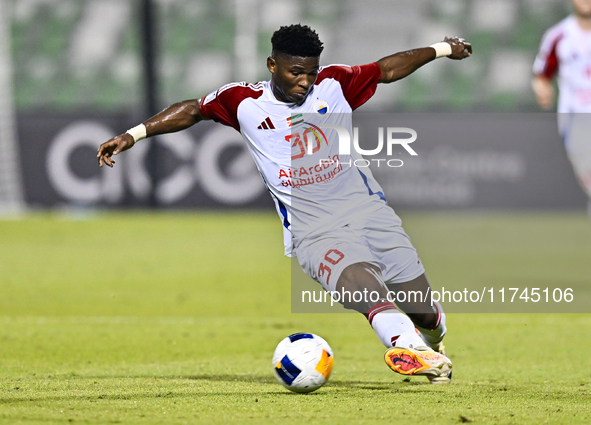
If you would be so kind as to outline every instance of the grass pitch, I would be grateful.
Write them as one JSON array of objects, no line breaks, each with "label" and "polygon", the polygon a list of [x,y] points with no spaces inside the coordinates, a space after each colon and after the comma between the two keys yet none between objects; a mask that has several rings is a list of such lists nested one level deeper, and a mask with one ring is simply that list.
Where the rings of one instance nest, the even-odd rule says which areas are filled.
[{"label": "grass pitch", "polygon": [[[175,423],[347,423],[450,424],[466,422],[493,424],[591,424],[591,314],[449,314],[446,344],[454,365],[454,383],[448,386],[429,386],[424,377],[408,380],[391,372],[382,360],[383,348],[362,316],[354,314],[290,314],[290,261],[282,256],[280,221],[274,214],[166,214],[136,213],[77,218],[53,215],[35,215],[13,221],[0,221],[0,423]],[[411,235],[434,285],[474,280],[513,282],[556,282],[591,283],[591,222],[584,216],[561,214],[557,215],[403,215],[406,231]],[[329,384],[309,395],[292,394],[279,385],[272,374],[271,355],[278,341],[296,331],[310,331],[325,337],[335,351],[335,364]]]}]

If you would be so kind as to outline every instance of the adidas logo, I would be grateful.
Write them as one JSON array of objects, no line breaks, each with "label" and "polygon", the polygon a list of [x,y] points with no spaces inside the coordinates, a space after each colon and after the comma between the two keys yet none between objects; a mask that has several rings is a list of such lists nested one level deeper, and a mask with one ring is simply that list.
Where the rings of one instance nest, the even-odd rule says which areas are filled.
[{"label": "adidas logo", "polygon": [[271,129],[275,129],[275,127],[270,119],[270,117],[268,117],[256,128],[258,129],[262,129],[266,130]]}]

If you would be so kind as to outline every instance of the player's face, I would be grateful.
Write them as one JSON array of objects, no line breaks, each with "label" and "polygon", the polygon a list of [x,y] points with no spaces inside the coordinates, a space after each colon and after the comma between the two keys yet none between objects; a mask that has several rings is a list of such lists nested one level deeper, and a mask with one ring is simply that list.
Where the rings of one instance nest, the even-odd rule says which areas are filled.
[{"label": "player's face", "polygon": [[267,65],[269,70],[272,74],[273,93],[278,100],[288,103],[302,104],[311,90],[318,75],[319,63],[319,57],[302,57],[279,54],[267,59]]},{"label": "player's face", "polygon": [[586,18],[591,18],[591,0],[571,0],[576,14],[579,16]]}]

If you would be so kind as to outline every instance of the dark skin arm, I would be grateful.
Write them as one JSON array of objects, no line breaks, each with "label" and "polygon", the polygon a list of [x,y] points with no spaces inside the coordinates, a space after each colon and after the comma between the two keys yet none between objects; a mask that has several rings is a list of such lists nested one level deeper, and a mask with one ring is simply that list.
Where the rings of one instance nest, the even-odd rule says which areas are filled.
[{"label": "dark skin arm", "polygon": [[[173,104],[154,116],[143,122],[146,128],[147,137],[176,132],[187,128],[205,119],[200,113],[199,108],[199,99],[194,99]],[[104,143],[100,146],[97,155],[98,161],[101,168],[105,164],[111,168],[115,162],[112,157],[130,148],[134,145],[134,141],[131,135],[125,133],[115,137]]]},{"label": "dark skin arm", "polygon": [[[435,59],[436,55],[435,49],[431,47],[425,47],[397,53],[380,59],[377,63],[380,67],[382,72],[382,77],[379,83],[390,83],[401,79],[411,74],[419,68]],[[452,49],[452,54],[448,57],[456,60],[460,60],[471,56],[472,50],[471,44],[460,38],[454,37],[447,37],[443,40],[450,44]]]}]

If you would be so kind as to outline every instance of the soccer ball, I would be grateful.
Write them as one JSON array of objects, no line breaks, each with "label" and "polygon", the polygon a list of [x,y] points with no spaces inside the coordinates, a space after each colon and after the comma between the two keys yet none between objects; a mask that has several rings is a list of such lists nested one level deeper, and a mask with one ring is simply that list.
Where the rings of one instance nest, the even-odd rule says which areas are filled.
[{"label": "soccer ball", "polygon": [[308,333],[296,333],[284,339],[278,344],[273,356],[273,364],[275,376],[283,386],[292,391],[302,393],[312,392],[321,387],[328,379],[332,370],[334,358],[332,350],[324,339],[314,334]]}]

